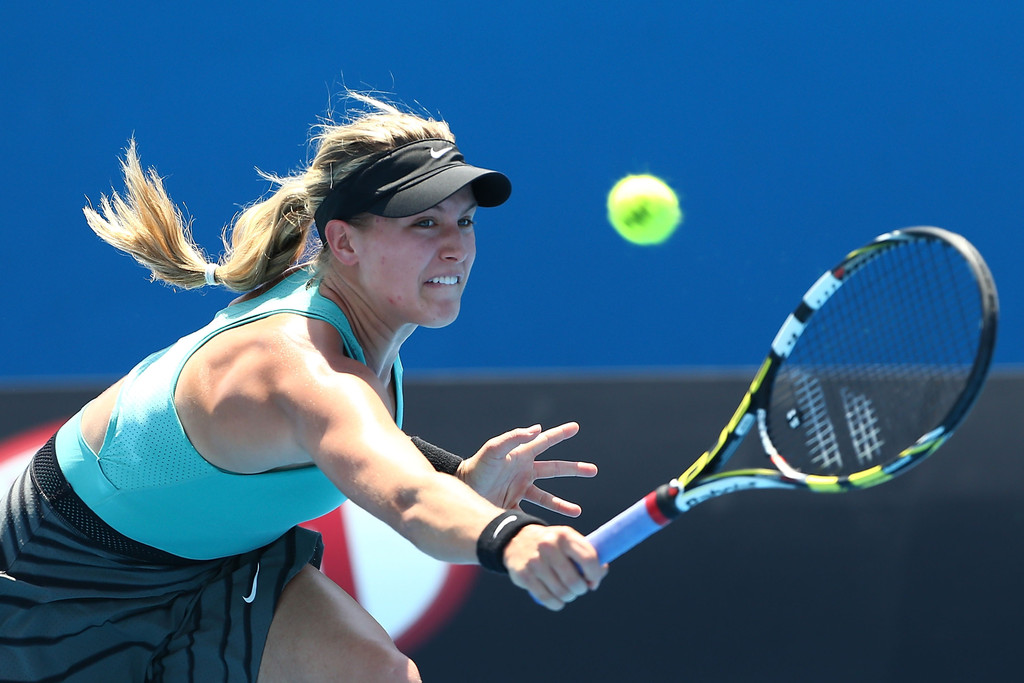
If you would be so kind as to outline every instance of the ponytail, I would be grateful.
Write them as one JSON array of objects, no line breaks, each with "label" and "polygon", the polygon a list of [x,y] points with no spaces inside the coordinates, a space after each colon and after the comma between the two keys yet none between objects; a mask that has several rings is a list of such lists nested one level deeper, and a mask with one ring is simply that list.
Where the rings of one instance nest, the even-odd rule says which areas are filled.
[{"label": "ponytail", "polygon": [[208,266],[211,262],[192,238],[191,224],[169,197],[155,169],[142,170],[135,142],[131,139],[121,165],[125,186],[124,196],[112,191],[111,197],[101,196],[99,212],[90,205],[84,209],[87,223],[100,238],[130,255],[150,271],[152,279],[187,289],[202,287],[212,280],[235,291],[248,291],[279,276],[303,256],[313,219],[307,207],[308,196],[301,181],[272,179],[282,186],[269,198],[251,206],[238,217],[233,230],[225,229],[223,239],[227,251],[209,277]]},{"label": "ponytail", "polygon": [[372,154],[420,139],[439,138],[454,140],[446,123],[401,112],[394,106],[352,91],[348,95],[371,108],[344,124],[322,124],[313,139],[316,146],[314,158],[303,172],[287,177],[260,174],[278,187],[272,195],[247,207],[222,233],[225,254],[212,263],[192,238],[191,223],[170,199],[155,169],[142,170],[134,139],[130,140],[121,166],[124,177],[125,193],[101,197],[99,211],[90,205],[84,208],[87,223],[100,238],[130,255],[150,271],[152,278],[187,290],[215,283],[243,293],[275,279],[296,264],[314,261],[321,242],[312,239],[315,210],[337,182],[361,166]]},{"label": "ponytail", "polygon": [[124,197],[113,191],[110,197],[101,196],[99,212],[90,205],[83,209],[87,223],[97,235],[110,244],[134,257],[139,263],[150,270],[153,278],[184,289],[204,285],[206,258],[191,236],[191,221],[186,221],[182,213],[167,195],[162,180],[154,169],[142,170],[134,139],[131,139],[121,165],[125,186]]},{"label": "ponytail", "polygon": [[309,208],[310,196],[301,177],[283,179],[264,174],[265,178],[279,185],[279,189],[270,197],[247,208],[237,218],[232,228],[225,228],[222,238],[225,248],[225,255],[216,271],[217,280],[234,291],[247,291],[276,278],[303,258],[313,248],[308,244],[313,224],[313,215]]}]

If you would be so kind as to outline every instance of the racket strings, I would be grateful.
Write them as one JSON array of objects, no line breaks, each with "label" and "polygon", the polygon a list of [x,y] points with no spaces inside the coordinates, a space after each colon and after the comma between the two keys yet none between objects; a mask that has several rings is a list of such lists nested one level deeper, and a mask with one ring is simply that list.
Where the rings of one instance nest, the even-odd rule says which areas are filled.
[{"label": "racket strings", "polygon": [[917,240],[886,247],[871,259],[864,259],[846,274],[843,286],[809,319],[805,329],[775,378],[767,421],[771,442],[790,465],[802,473],[844,476],[890,462],[922,435],[941,424],[964,390],[978,352],[982,311],[974,274],[955,249],[938,240]]}]

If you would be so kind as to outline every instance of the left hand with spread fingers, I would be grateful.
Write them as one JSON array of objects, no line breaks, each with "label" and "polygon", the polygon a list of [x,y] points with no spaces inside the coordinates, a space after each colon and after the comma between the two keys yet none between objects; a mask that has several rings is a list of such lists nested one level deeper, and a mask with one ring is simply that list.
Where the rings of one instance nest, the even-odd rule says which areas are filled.
[{"label": "left hand with spread fingers", "polygon": [[458,470],[458,477],[488,501],[505,509],[519,508],[522,501],[528,501],[548,510],[571,517],[578,517],[582,510],[580,506],[543,490],[536,485],[536,480],[565,477],[595,477],[598,468],[594,463],[560,460],[535,460],[553,446],[575,436],[580,429],[577,423],[571,422],[543,431],[540,425],[512,430],[489,440],[474,456],[462,462]]}]

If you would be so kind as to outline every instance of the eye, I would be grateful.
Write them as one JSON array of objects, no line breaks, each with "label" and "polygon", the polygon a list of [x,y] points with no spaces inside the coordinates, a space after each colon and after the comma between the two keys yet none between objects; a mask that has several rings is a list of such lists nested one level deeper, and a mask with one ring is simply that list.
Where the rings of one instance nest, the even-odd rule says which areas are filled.
[{"label": "eye", "polygon": [[422,218],[414,223],[415,227],[426,228],[431,228],[436,226],[436,221],[432,218]]},{"label": "eye", "polygon": [[475,220],[471,217],[465,217],[460,219],[458,223],[460,227],[467,228],[472,228],[475,224]]}]

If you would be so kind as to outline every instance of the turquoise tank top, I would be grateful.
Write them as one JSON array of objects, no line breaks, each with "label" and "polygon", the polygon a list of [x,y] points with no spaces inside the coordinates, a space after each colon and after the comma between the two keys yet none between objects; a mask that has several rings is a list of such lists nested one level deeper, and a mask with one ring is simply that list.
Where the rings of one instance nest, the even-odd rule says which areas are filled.
[{"label": "turquoise tank top", "polygon": [[[220,469],[207,462],[189,442],[174,405],[175,387],[184,364],[198,348],[223,331],[279,313],[293,313],[329,322],[342,336],[346,356],[365,363],[365,355],[341,309],[321,295],[310,270],[299,270],[260,296],[222,309],[208,325],[149,357],[132,369],[122,386],[100,452],[94,454],[81,435],[81,411],[58,431],[56,442],[57,460],[74,491],[102,520],[127,537],[179,556],[192,559],[210,559],[243,553],[270,543],[295,525],[326,514],[344,502],[345,497],[316,465],[254,474],[237,474]],[[397,359],[392,373],[396,392],[396,421],[401,428],[403,416],[402,365]]]}]

